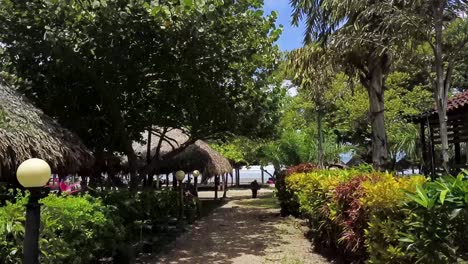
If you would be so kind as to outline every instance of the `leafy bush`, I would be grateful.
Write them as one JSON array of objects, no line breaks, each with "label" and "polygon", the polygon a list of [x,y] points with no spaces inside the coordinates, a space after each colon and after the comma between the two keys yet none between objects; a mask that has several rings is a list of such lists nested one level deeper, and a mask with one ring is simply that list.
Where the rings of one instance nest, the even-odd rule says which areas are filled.
[{"label": "leafy bush", "polygon": [[[282,197],[290,199],[289,204],[297,203],[300,214],[309,220],[312,236],[317,244],[334,249],[350,261],[367,261],[371,263],[453,263],[461,259],[467,259],[468,227],[467,223],[468,185],[461,175],[457,178],[445,177],[433,182],[427,182],[423,176],[399,177],[386,173],[357,169],[353,170],[315,171],[308,173],[295,173],[285,178],[285,190],[291,195]],[[288,204],[287,200],[282,203]]]},{"label": "leafy bush", "polygon": [[[41,216],[41,226],[39,243],[41,263],[88,263],[101,257],[112,256],[117,244],[120,240],[121,227],[114,224],[112,220],[112,211],[101,203],[102,201],[87,195],[81,197],[73,196],[58,196],[50,195],[41,200],[42,205]],[[25,206],[28,196],[18,195],[16,204],[8,202],[6,206],[0,208],[0,263],[21,263],[22,249],[24,236]]]},{"label": "leafy bush", "polygon": [[346,182],[342,183],[335,188],[333,195],[333,199],[336,204],[334,221],[338,223],[342,228],[342,232],[338,241],[344,245],[346,251],[354,252],[358,257],[364,255],[364,230],[367,224],[366,213],[362,205],[361,198],[365,195],[361,186],[368,178],[364,175],[355,177]]},{"label": "leafy bush", "polygon": [[300,215],[299,208],[299,204],[295,197],[293,188],[287,188],[286,182],[286,178],[290,175],[296,173],[305,173],[314,171],[319,169],[316,165],[310,163],[298,164],[300,165],[290,167],[285,170],[281,171],[278,175],[275,184],[277,190],[276,194],[279,200],[281,209],[281,215],[283,216],[292,215],[297,217]]},{"label": "leafy bush", "polygon": [[169,220],[177,215],[177,206],[174,205],[177,200],[177,193],[171,190],[153,191],[147,191],[136,193],[125,190],[105,192],[97,194],[102,198],[103,202],[114,209],[115,213],[114,218],[122,224],[126,228],[125,236],[125,240],[129,241],[136,240],[143,240],[142,235],[156,233],[167,227]]},{"label": "leafy bush", "polygon": [[290,167],[286,169],[286,175],[290,175],[294,173],[308,173],[319,169],[318,166],[310,163],[305,163]]},{"label": "leafy bush", "polygon": [[276,194],[280,204],[281,210],[281,215],[284,216],[292,215],[298,217],[299,215],[299,204],[297,200],[294,195],[293,191],[286,185],[286,178],[287,176],[286,171],[283,170],[278,174],[275,182]]},{"label": "leafy bush", "polygon": [[468,252],[466,242],[468,239],[468,182],[463,180],[463,175],[460,174],[457,178],[449,176],[440,178],[436,181],[416,186],[416,191],[409,193],[410,200],[403,209],[406,215],[404,223],[400,229],[402,237],[400,241],[407,250],[407,253],[411,256],[419,263],[454,263],[461,259],[468,260],[467,256]]},{"label": "leafy bush", "polygon": [[363,192],[366,194],[361,199],[363,205],[368,216],[367,228],[364,230],[365,234],[365,245],[368,253],[369,263],[410,263],[408,256],[404,251],[400,244],[399,239],[400,238],[399,229],[405,217],[401,210],[405,202],[409,200],[404,191],[415,191],[417,185],[422,184],[427,180],[421,176],[404,177],[406,178],[396,177],[389,174],[382,174],[362,184]]},{"label": "leafy bush", "polygon": [[[40,240],[39,242],[41,263],[91,263],[103,258],[108,258],[116,255],[120,249],[125,248],[124,242],[142,240],[144,236],[153,238],[155,234],[167,231],[168,223],[177,213],[177,206],[174,206],[178,194],[170,190],[134,193],[127,191],[122,190],[118,191],[96,193],[97,198],[90,195],[76,196],[60,196],[50,195],[42,199]],[[15,203],[7,202],[6,206],[0,208],[0,263],[20,263],[22,258],[22,247],[24,238],[25,208],[28,198],[19,193]],[[186,198],[186,210],[193,210],[194,206],[193,199]]]},{"label": "leafy bush", "polygon": [[0,263],[21,263],[22,255],[22,248],[25,231],[24,227],[25,219],[25,205],[27,201],[26,197],[18,196],[16,204],[7,201],[5,206],[0,207]]}]

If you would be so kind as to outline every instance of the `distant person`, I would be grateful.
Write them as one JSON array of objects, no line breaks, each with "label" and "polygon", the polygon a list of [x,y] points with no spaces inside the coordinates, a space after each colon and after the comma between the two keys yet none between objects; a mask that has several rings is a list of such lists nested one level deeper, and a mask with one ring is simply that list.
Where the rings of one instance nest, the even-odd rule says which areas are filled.
[{"label": "distant person", "polygon": [[257,193],[260,188],[260,186],[257,181],[258,180],[254,180],[250,185],[251,185],[252,194],[252,198],[257,198]]}]

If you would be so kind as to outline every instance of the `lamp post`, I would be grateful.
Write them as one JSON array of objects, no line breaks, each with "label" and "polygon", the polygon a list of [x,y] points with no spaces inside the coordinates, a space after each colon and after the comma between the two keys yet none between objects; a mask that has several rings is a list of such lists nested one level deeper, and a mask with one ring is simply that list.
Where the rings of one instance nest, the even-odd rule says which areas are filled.
[{"label": "lamp post", "polygon": [[178,170],[175,175],[177,180],[178,181],[180,186],[179,189],[180,194],[179,197],[179,207],[180,205],[179,212],[179,218],[182,219],[184,214],[183,193],[183,189],[182,182],[185,177],[185,172],[181,170]]},{"label": "lamp post", "polygon": [[51,174],[51,169],[47,162],[36,158],[25,160],[18,168],[16,174],[19,183],[28,190],[30,191],[30,195],[28,203],[26,206],[26,218],[25,235],[23,247],[23,264],[39,264],[39,246],[38,242],[40,223],[40,205],[38,201],[39,200],[42,187],[46,185],[50,178]]},{"label": "lamp post", "polygon": [[197,186],[198,182],[198,177],[200,174],[201,173],[197,170],[194,170],[192,174],[194,177],[194,182],[195,196],[198,197],[198,190]]}]

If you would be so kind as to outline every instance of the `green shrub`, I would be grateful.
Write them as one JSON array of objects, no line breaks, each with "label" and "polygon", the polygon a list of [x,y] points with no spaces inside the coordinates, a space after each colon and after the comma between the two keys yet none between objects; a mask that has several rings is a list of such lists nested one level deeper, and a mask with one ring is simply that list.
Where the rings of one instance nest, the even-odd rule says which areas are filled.
[{"label": "green shrub", "polygon": [[461,259],[467,260],[468,222],[468,182],[463,180],[463,175],[461,174],[456,178],[449,176],[440,178],[433,182],[428,182],[423,185],[418,185],[415,191],[407,193],[410,200],[405,206],[404,210],[406,217],[400,228],[400,231],[402,246],[407,249],[406,253],[413,257],[419,263],[454,263]]},{"label": "green shrub", "polygon": [[40,201],[44,204],[41,216],[41,220],[43,227],[41,230],[40,246],[43,257],[43,263],[87,263],[102,257],[109,257],[113,256],[117,247],[122,240],[123,229],[121,225],[116,224],[113,219],[114,212],[103,204],[100,199],[87,195],[81,197],[77,196],[65,196],[59,197],[54,195],[50,195]]},{"label": "green shrub", "polygon": [[365,234],[365,244],[369,259],[369,263],[411,263],[410,258],[402,247],[400,241],[399,229],[406,216],[402,211],[405,201],[409,200],[404,191],[415,191],[417,184],[422,184],[427,180],[421,176],[404,177],[396,177],[389,174],[381,174],[378,176],[374,176],[372,180],[364,182],[362,186],[365,195],[361,198],[362,203],[368,215],[368,219],[367,228],[364,230]]},{"label": "green shrub", "polygon": [[292,215],[298,218],[300,214],[299,211],[299,203],[296,198],[294,194],[292,189],[287,187],[286,180],[287,175],[285,171],[281,171],[278,175],[275,182],[276,191],[275,195],[276,195],[279,201],[281,209],[281,215],[284,216]]},{"label": "green shrub", "polygon": [[[42,205],[41,216],[41,225],[39,242],[41,263],[88,263],[99,258],[112,256],[117,245],[120,240],[121,227],[115,225],[112,220],[112,211],[101,203],[102,201],[87,195],[81,197],[77,196],[61,196],[49,195],[41,200]],[[24,236],[25,206],[28,197],[19,195],[16,203],[9,203],[5,206],[0,208],[0,263],[21,263],[22,249]]]},{"label": "green shrub", "polygon": [[432,182],[427,182],[423,176],[400,177],[389,174],[370,171],[364,168],[354,170],[316,171],[305,173],[295,173],[285,178],[285,189],[290,195],[282,197],[291,200],[282,202],[286,204],[297,203],[300,214],[309,220],[312,236],[315,242],[322,246],[330,247],[350,261],[365,261],[372,263],[451,263],[467,259],[468,223],[468,188],[467,181],[463,181],[463,175],[457,178],[444,177]]},{"label": "green shrub", "polygon": [[[87,194],[82,196],[61,196],[49,195],[41,200],[41,225],[39,242],[41,263],[93,263],[102,258],[109,258],[125,252],[120,252],[122,248],[130,248],[132,243],[136,241],[142,241],[147,238],[152,239],[156,236],[169,230],[169,223],[178,214],[177,199],[177,193],[171,190],[155,191],[148,191],[136,193],[123,190],[97,193],[92,196]],[[24,196],[19,192],[15,203],[7,202],[5,206],[0,207],[0,263],[21,263],[24,234],[25,214],[25,206],[29,196]],[[197,205],[193,197],[185,197],[185,209],[189,219],[193,221],[197,213]]]},{"label": "green shrub", "polygon": [[299,209],[299,204],[292,188],[287,188],[286,179],[289,176],[293,174],[304,173],[309,173],[318,170],[318,166],[310,163],[305,163],[294,166],[289,167],[285,170],[281,171],[277,177],[275,184],[276,190],[277,188],[276,195],[280,203],[281,211],[281,215],[284,216],[292,215],[298,218],[300,214]]},{"label": "green shrub", "polygon": [[97,194],[102,198],[104,203],[114,209],[115,213],[114,219],[124,226],[126,230],[125,235],[125,240],[130,241],[143,239],[143,234],[151,235],[159,232],[166,228],[169,220],[177,215],[177,193],[171,190],[153,191],[147,191],[136,193],[125,190],[105,192]]},{"label": "green shrub", "polygon": [[25,205],[27,201],[26,197],[18,196],[16,204],[7,201],[5,206],[0,207],[0,263],[21,263],[23,240],[25,232],[24,226],[25,220]]},{"label": "green shrub", "polygon": [[335,249],[341,251],[344,255],[345,250],[338,243],[340,236],[343,232],[343,227],[340,223],[338,217],[338,203],[334,198],[334,194],[333,190],[338,186],[354,176],[355,171],[339,170],[324,170],[308,173],[299,173],[290,175],[286,180],[287,187],[294,195],[294,199],[298,201],[301,215],[308,219],[311,230],[311,234],[315,241],[320,246]]}]

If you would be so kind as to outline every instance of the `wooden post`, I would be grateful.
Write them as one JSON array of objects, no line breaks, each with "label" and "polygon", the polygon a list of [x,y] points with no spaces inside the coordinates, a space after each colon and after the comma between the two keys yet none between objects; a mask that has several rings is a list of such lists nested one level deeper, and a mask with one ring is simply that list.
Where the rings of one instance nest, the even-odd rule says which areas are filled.
[{"label": "wooden post", "polygon": [[169,185],[169,174],[166,174],[166,186],[168,189]]},{"label": "wooden post", "polygon": [[263,166],[260,166],[261,174],[261,180],[263,186],[264,183],[264,173]]},{"label": "wooden post", "polygon": [[197,188],[198,182],[198,177],[194,177],[194,184],[195,196],[198,197],[198,186]]},{"label": "wooden post", "polygon": [[237,166],[236,168],[236,179],[237,179],[236,181],[237,187],[240,187],[240,170]]},{"label": "wooden post", "polygon": [[182,180],[179,184],[179,200],[180,202],[179,207],[180,205],[179,212],[179,221],[182,221],[184,217],[184,204],[183,197],[184,199],[183,191],[183,187]]},{"label": "wooden post", "polygon": [[221,177],[221,185],[220,188],[221,186],[220,190],[224,191],[225,179],[224,174],[223,174],[219,177]]},{"label": "wooden post", "polygon": [[235,179],[235,183],[236,187],[239,187],[239,183],[238,172],[237,167],[234,168]]},{"label": "wooden post", "polygon": [[466,142],[465,143],[465,152],[466,158],[465,165],[468,165],[468,141]]},{"label": "wooden post", "polygon": [[223,177],[224,178],[223,183],[224,187],[223,185],[223,198],[226,198],[227,196],[228,180],[228,175],[226,172]]},{"label": "wooden post", "polygon": [[148,186],[151,188],[153,188],[153,179],[154,175],[151,173],[149,173],[147,177],[148,177],[147,183],[147,187]]},{"label": "wooden post", "polygon": [[177,180],[175,176],[175,173],[172,173],[173,177],[172,182],[173,180],[173,190],[176,191],[177,189]]},{"label": "wooden post", "polygon": [[219,181],[219,177],[217,174],[215,177],[215,200],[219,199],[218,198],[218,191]]},{"label": "wooden post", "polygon": [[430,138],[431,146],[430,150],[431,156],[431,179],[434,180],[436,176],[435,159],[435,148],[433,128],[432,129],[429,125],[430,134]]},{"label": "wooden post", "polygon": [[453,125],[454,141],[455,159],[456,166],[461,165],[461,152],[460,141],[458,136],[459,128],[457,124],[455,124]]},{"label": "wooden post", "polygon": [[426,146],[425,133],[425,129],[424,120],[422,120],[420,124],[420,137],[422,156],[422,167],[423,174],[427,175],[428,171],[427,164],[428,166],[427,157]]}]

